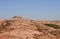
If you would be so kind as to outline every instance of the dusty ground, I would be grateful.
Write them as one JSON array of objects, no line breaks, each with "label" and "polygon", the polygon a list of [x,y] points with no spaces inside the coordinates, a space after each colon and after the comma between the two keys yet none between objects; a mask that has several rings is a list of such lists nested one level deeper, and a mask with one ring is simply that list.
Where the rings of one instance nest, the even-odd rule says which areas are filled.
[{"label": "dusty ground", "polygon": [[60,27],[60,21],[41,21],[35,20],[23,19],[22,17],[16,16],[10,19],[2,20],[0,20],[0,39],[60,39],[60,28],[57,28],[58,29],[45,25],[46,24],[54,24],[59,26]]}]

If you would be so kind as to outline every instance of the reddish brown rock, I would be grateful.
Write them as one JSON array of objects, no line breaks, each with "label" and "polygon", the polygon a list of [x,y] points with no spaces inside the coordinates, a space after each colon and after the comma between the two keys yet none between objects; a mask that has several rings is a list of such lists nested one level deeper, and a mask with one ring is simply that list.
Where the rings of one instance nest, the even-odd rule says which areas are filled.
[{"label": "reddish brown rock", "polygon": [[18,16],[14,16],[12,19],[2,20],[0,20],[0,39],[60,39],[60,29],[55,29],[55,28],[44,25],[44,24],[48,23],[49,24],[55,24],[60,26],[59,22],[60,24],[60,21],[40,21],[36,20],[24,19],[22,17]]}]

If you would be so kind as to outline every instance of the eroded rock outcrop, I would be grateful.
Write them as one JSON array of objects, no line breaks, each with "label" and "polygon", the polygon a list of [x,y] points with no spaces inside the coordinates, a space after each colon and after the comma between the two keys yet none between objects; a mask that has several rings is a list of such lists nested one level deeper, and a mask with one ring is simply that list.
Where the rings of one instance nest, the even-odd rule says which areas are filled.
[{"label": "eroded rock outcrop", "polygon": [[[28,20],[30,19],[26,20],[28,19],[23,19],[22,17],[18,16],[14,16],[12,19],[0,20],[0,39],[60,39],[60,29],[56,29],[52,27],[50,27],[46,25],[43,24],[47,23],[51,23],[51,21],[45,22],[47,21],[41,21],[35,20],[37,21],[33,20]],[[56,22],[54,21],[53,20],[52,24],[59,24],[60,22],[58,23],[56,23],[57,21]]]}]

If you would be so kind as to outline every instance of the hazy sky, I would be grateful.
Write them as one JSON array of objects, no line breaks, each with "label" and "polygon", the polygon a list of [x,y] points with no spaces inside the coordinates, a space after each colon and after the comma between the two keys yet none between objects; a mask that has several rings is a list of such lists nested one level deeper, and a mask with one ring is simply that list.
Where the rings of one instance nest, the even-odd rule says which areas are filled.
[{"label": "hazy sky", "polygon": [[7,18],[15,16],[21,16],[25,18],[37,19],[44,20],[60,20],[60,0],[0,0],[0,18]]}]

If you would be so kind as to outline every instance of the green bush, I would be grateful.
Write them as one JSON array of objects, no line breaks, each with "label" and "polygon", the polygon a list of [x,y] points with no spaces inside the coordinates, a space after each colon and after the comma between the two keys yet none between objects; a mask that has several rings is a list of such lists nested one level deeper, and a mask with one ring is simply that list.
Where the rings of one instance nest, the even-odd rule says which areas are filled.
[{"label": "green bush", "polygon": [[60,26],[59,25],[51,24],[43,24],[48,26],[50,27],[57,28],[55,29],[60,29]]}]

